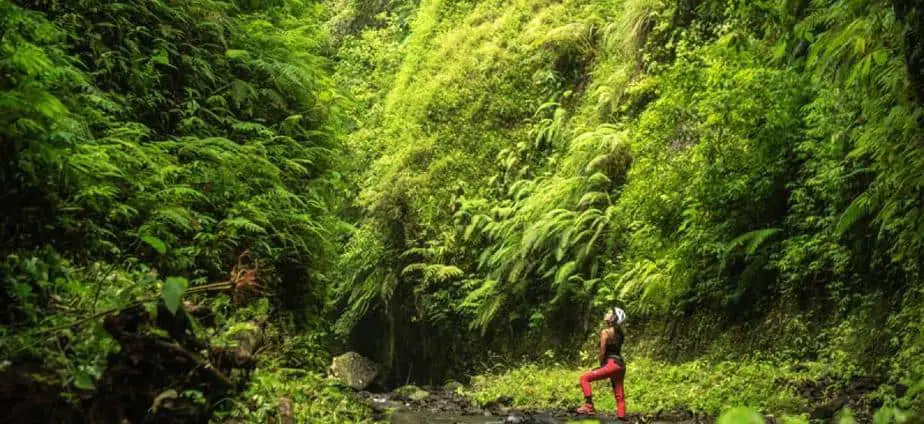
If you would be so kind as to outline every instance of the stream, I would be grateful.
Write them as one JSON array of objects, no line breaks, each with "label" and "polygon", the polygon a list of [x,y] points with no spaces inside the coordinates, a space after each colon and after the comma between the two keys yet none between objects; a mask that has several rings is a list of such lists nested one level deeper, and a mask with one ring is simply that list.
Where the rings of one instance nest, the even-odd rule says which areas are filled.
[{"label": "stream", "polygon": [[635,423],[656,424],[690,424],[713,423],[708,417],[696,417],[690,415],[664,414],[651,415],[637,414],[630,414],[625,421],[619,421],[612,412],[589,417],[577,415],[569,411],[557,410],[522,411],[512,407],[512,399],[505,397],[481,406],[475,405],[465,398],[451,391],[435,390],[428,392],[413,386],[412,390],[399,393],[401,389],[391,393],[377,393],[361,392],[359,397],[381,417],[389,417],[391,424],[562,424],[566,423],[583,424]]},{"label": "stream", "polygon": [[548,415],[527,415],[515,414],[507,416],[462,415],[416,411],[402,411],[393,413],[391,420],[391,424],[557,424],[561,423],[584,424],[599,424],[643,422],[647,424],[692,424],[698,422],[694,420],[680,421],[657,421],[639,420],[631,418],[626,421],[620,421],[612,417],[591,417],[585,418],[563,417],[555,417]]}]

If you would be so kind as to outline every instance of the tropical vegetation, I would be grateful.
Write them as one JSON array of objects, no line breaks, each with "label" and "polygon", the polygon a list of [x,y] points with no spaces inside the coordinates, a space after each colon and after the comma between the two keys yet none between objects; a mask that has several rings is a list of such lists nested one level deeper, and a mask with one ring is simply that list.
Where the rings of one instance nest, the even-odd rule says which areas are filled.
[{"label": "tropical vegetation", "polygon": [[[205,307],[216,318],[191,325],[190,338],[237,350],[258,326],[263,338],[256,369],[219,396],[212,384],[144,394],[145,409],[176,394],[215,419],[265,421],[288,398],[299,421],[353,422],[370,416],[322,373],[331,355],[353,349],[381,364],[380,390],[412,382],[439,385],[450,378],[472,383],[463,392],[483,404],[508,394],[518,407],[558,408],[581,399],[573,381],[579,368],[593,366],[594,336],[606,306],[625,308],[630,401],[645,412],[677,408],[715,416],[734,405],[812,418],[813,404],[836,405],[840,415],[900,423],[924,409],[924,193],[924,5],[896,0],[719,1],[715,0],[328,0],[16,0],[0,4],[0,367],[7,382],[42,380],[41,398],[66,410],[93,402],[128,351],[112,324],[141,307],[154,325],[138,334],[195,350],[180,334],[163,334],[163,317],[181,318]],[[541,393],[525,397],[524,384]]]}]

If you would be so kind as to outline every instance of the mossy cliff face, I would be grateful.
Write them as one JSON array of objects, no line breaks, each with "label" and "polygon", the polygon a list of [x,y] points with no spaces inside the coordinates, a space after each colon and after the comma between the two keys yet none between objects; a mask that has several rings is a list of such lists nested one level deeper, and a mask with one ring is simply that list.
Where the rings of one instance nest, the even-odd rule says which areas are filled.
[{"label": "mossy cliff face", "polygon": [[392,377],[439,378],[484,359],[487,349],[509,358],[555,350],[572,354],[595,326],[601,306],[624,305],[632,320],[631,348],[674,359],[754,353],[788,359],[825,358],[842,377],[862,373],[912,382],[923,364],[907,355],[920,345],[921,283],[920,193],[924,183],[908,166],[924,163],[920,140],[921,101],[913,95],[918,73],[919,15],[889,1],[749,3],[625,0],[395,3],[370,11],[357,6],[336,19],[360,24],[339,38],[337,79],[350,88],[360,112],[347,143],[360,154],[355,179],[361,188],[357,208],[362,217],[342,259],[341,307],[346,308],[338,328],[362,351],[381,359]]},{"label": "mossy cliff face", "polygon": [[[326,415],[317,406],[341,403],[344,392],[332,383],[302,394],[296,373],[319,382],[330,351],[352,349],[380,363],[381,383],[427,385],[506,365],[593,363],[593,339],[604,308],[618,304],[628,311],[626,351],[687,368],[722,360],[827,365],[823,387],[873,381],[876,399],[914,405],[924,371],[924,143],[922,7],[914,2],[883,0],[722,1],[718,0],[422,0],[418,1],[194,0],[51,1],[0,2],[0,204],[0,234],[0,371],[43,380],[40,396],[77,402],[98,383],[117,344],[100,324],[120,312],[163,305],[171,316],[186,302],[204,315],[150,335],[178,340],[197,332],[226,352],[266,344],[255,357],[240,356],[257,383],[234,408],[193,390],[176,396],[259,422],[276,413],[308,422]],[[162,391],[160,385],[129,405],[143,415]],[[260,324],[260,338],[252,330],[230,335],[224,330],[249,320]],[[361,408],[327,411],[347,421],[362,414]],[[253,370],[254,360],[298,372]],[[716,389],[727,400],[754,398]],[[766,385],[728,384],[764,393]],[[267,401],[277,389],[286,399]]]}]

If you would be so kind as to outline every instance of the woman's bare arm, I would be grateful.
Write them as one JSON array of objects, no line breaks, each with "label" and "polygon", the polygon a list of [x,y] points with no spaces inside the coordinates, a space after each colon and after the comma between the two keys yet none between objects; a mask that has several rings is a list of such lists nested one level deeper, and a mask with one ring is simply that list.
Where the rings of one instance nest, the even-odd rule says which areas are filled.
[{"label": "woman's bare arm", "polygon": [[606,349],[607,335],[606,330],[602,330],[600,334],[600,346],[598,354],[598,362],[603,363],[605,356]]}]

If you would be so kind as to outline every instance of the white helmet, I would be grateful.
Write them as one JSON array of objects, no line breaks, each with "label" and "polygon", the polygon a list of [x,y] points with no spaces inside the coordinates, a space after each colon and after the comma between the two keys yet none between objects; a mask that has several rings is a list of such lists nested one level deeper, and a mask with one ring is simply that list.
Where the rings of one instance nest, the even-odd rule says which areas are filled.
[{"label": "white helmet", "polygon": [[605,321],[614,323],[616,325],[620,325],[625,322],[626,318],[626,314],[624,310],[620,308],[616,307],[612,307],[607,312],[604,318]]}]

